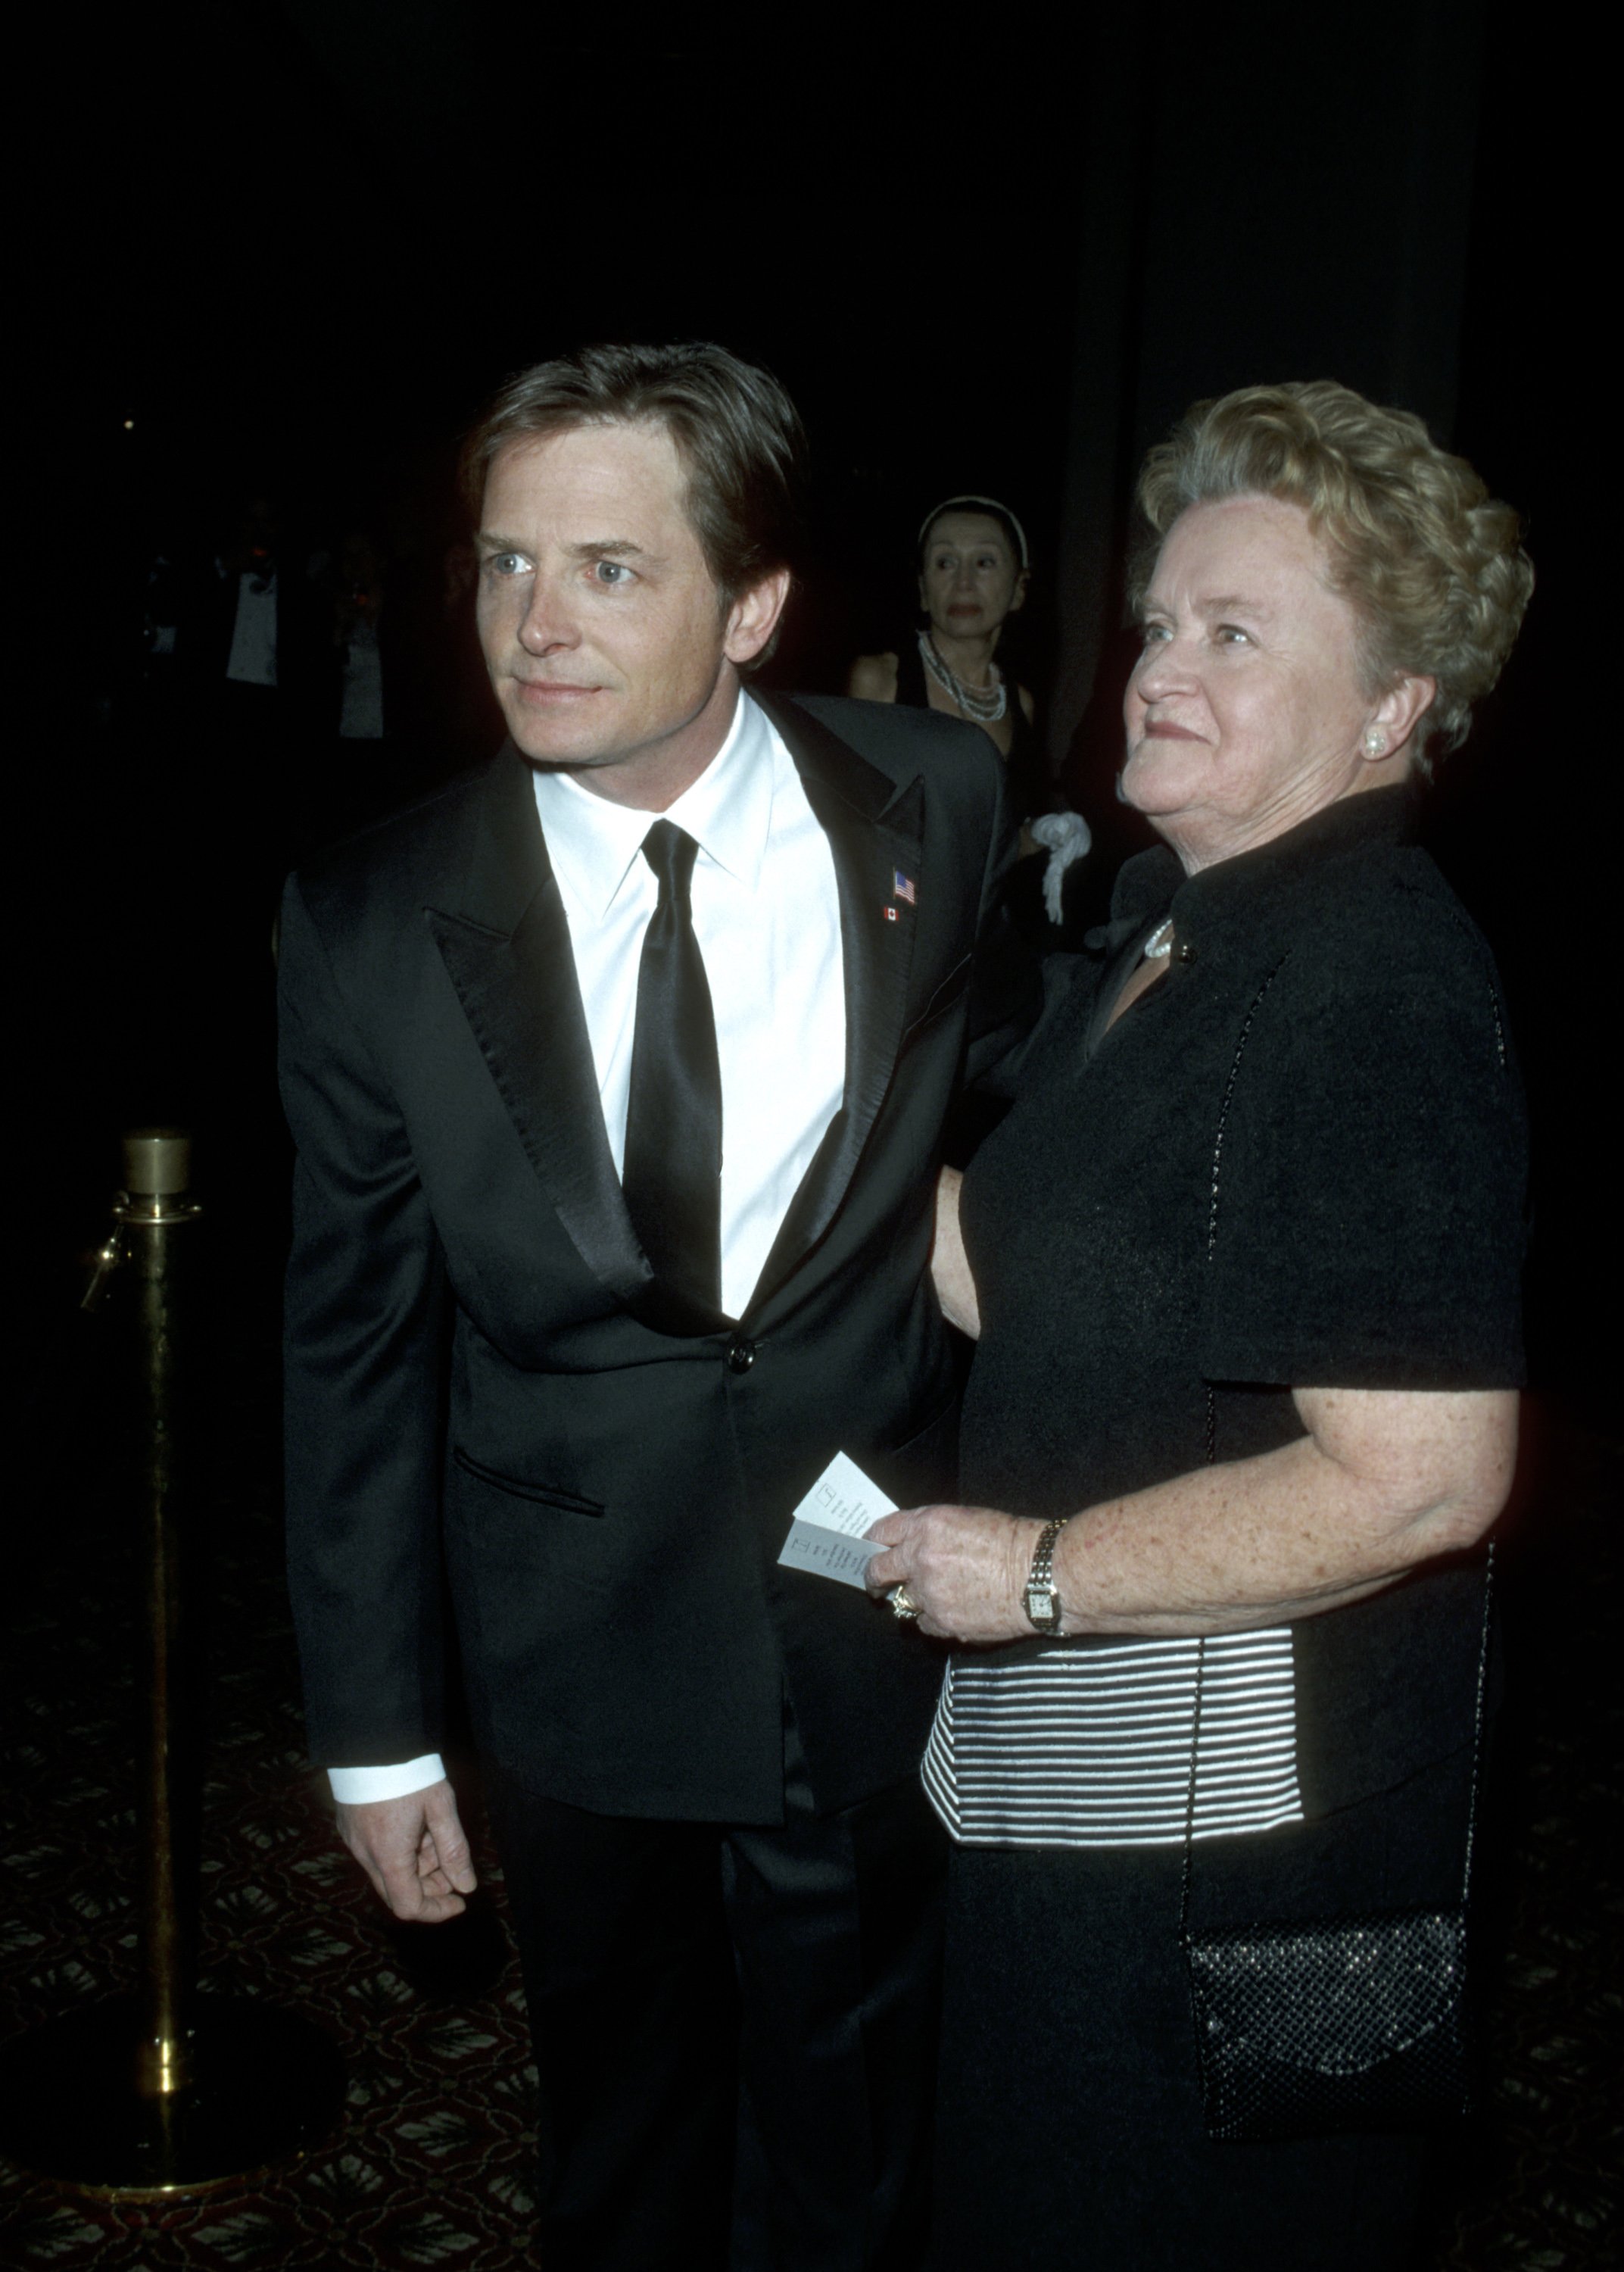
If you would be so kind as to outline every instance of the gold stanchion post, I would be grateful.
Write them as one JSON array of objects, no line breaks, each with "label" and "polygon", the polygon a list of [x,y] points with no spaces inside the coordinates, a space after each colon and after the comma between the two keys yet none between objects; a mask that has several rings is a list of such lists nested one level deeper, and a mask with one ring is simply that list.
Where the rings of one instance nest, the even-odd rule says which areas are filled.
[{"label": "gold stanchion post", "polygon": [[115,1199],[115,1230],[101,1252],[85,1304],[97,1305],[112,1282],[128,1296],[132,1467],[143,1531],[145,1693],[138,1754],[142,1980],[138,1992],[65,2015],[10,2046],[0,2067],[0,2150],[25,2168],[77,2190],[136,2200],[194,2193],[235,2182],[310,2149],[334,2128],[345,2092],[342,2064],[325,2036],[275,2005],[197,1995],[192,1989],[176,1850],[177,1763],[184,1734],[182,1659],[184,1527],[190,1449],[183,1405],[189,1326],[188,1248],[201,1209],[190,1197],[190,1139],[180,1131],[138,1131],[124,1138],[125,1188]]},{"label": "gold stanchion post", "polygon": [[145,2020],[138,2057],[138,2085],[144,2097],[172,2096],[190,2081],[190,2059],[183,2014],[183,1961],[175,1861],[175,1746],[181,1738],[182,1560],[187,1447],[178,1407],[186,1325],[184,1241],[200,1209],[188,1197],[190,1140],[175,1132],[137,1133],[125,1140],[125,1189],[114,1205],[115,1226],[138,1289],[133,1412],[144,1537],[145,1691],[138,1758]]}]

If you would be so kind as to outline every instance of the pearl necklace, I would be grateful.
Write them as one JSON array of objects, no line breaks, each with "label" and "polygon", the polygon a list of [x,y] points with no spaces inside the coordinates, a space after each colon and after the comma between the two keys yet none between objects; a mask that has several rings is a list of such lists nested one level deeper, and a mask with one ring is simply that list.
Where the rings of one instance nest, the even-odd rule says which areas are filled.
[{"label": "pearl necklace", "polygon": [[1173,922],[1170,916],[1158,926],[1147,940],[1143,950],[1143,960],[1163,960],[1170,956],[1173,942]]},{"label": "pearl necklace", "polygon": [[924,667],[940,687],[957,703],[965,719],[985,724],[1001,720],[1007,712],[1007,684],[997,676],[990,688],[982,691],[967,687],[945,662],[935,647],[933,636],[927,631],[918,634],[920,650]]}]

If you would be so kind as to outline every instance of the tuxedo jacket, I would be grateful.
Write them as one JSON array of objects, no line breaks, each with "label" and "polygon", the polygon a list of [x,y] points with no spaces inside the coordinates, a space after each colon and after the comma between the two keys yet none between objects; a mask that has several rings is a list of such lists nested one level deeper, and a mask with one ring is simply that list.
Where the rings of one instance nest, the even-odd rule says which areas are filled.
[{"label": "tuxedo jacket", "polygon": [[744,1317],[715,1331],[674,1330],[632,1230],[608,1147],[562,900],[548,863],[528,766],[510,744],[487,767],[309,864],[289,882],[281,934],[282,1089],[297,1154],[287,1326],[287,1465],[291,1580],[313,1756],[326,1764],[384,1764],[436,1749],[443,1739],[443,1604],[450,1593],[477,1735],[504,1771],[541,1795],[609,1814],[765,1823],[781,1820],[785,1698],[793,1712],[818,1806],[840,1808],[915,1772],[942,1670],[937,1650],[857,1589],[777,1565],[793,1506],[839,1449],[905,1506],[952,1494],[956,1371],[927,1271],[942,1120],[961,1079],[1007,1052],[1030,1015],[1030,996],[999,911],[1011,846],[996,756],[984,735],[933,714],[835,699],[760,699],[786,740],[832,850],[839,898],[846,1026],[845,1100],[795,1196]]}]

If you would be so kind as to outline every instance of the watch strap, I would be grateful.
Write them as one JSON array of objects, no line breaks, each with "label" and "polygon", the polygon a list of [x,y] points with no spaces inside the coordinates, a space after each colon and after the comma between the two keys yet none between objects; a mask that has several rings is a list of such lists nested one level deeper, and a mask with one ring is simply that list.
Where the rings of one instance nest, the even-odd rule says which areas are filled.
[{"label": "watch strap", "polygon": [[1062,1609],[1053,1576],[1053,1560],[1055,1543],[1069,1518],[1060,1518],[1047,1522],[1038,1538],[1023,1598],[1025,1614],[1036,1631],[1051,1635],[1059,1631]]}]

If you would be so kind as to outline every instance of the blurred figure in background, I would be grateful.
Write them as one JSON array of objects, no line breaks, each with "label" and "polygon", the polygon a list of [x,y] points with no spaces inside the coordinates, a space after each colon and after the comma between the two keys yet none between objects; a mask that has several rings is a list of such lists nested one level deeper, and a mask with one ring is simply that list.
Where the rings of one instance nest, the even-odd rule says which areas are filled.
[{"label": "blurred figure in background", "polygon": [[299,761],[302,776],[298,837],[302,850],[344,834],[379,816],[410,793],[400,776],[397,689],[391,647],[394,627],[390,562],[384,543],[366,525],[352,520],[331,557],[323,560],[320,580],[325,620],[321,687],[315,728]]},{"label": "blurred figure in background", "polygon": [[435,606],[436,646],[442,663],[436,697],[442,721],[441,737],[446,747],[463,753],[464,762],[488,744],[497,722],[475,629],[475,596],[479,565],[474,545],[462,537],[446,544],[439,557]]},{"label": "blurred figure in background", "polygon": [[192,553],[178,548],[153,561],[146,597],[146,637],[152,673],[164,672],[173,696],[172,789],[241,800],[245,846],[255,857],[267,907],[274,907],[277,883],[290,855],[298,799],[289,765],[297,766],[320,715],[320,691],[331,647],[324,632],[320,557],[289,535],[282,500],[269,484],[255,483],[226,498],[216,520],[217,536]]},{"label": "blurred figure in background", "polygon": [[919,534],[918,592],[926,623],[897,650],[858,657],[849,675],[847,692],[860,699],[935,709],[982,727],[1006,760],[1021,818],[1042,802],[1036,794],[1042,766],[1034,729],[1035,702],[1030,689],[1009,681],[995,659],[1007,620],[1024,605],[1030,578],[1028,547],[1019,522],[1009,509],[987,497],[963,496],[946,500],[926,517]]},{"label": "blurred figure in background", "polygon": [[384,600],[384,564],[382,548],[367,530],[356,528],[347,534],[340,549],[334,606],[333,640],[340,659],[338,733],[343,741],[377,742],[385,738],[384,676],[379,632]]},{"label": "blurred figure in background", "polygon": [[849,673],[847,691],[860,699],[934,709],[982,727],[1005,761],[1008,791],[1029,853],[1041,844],[1048,854],[1042,878],[1045,910],[1052,923],[1061,921],[1061,880],[1066,867],[1088,848],[1090,833],[1079,815],[1050,813],[1056,799],[1036,728],[1036,706],[1032,691],[1009,676],[995,658],[1007,623],[1025,603],[1031,576],[1030,551],[1022,523],[1008,507],[989,497],[966,494],[947,498],[926,516],[919,532],[918,596],[927,621],[897,649],[859,657]]}]

